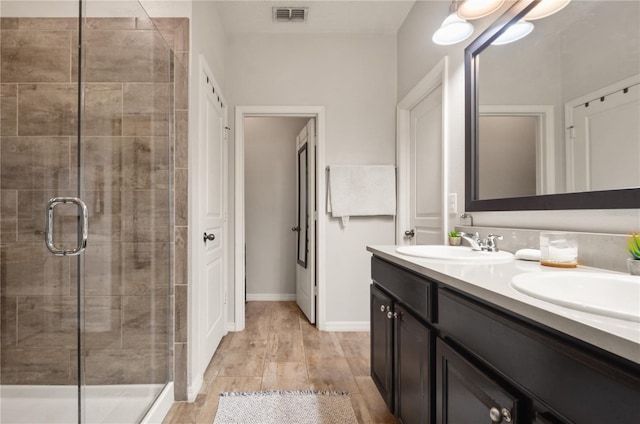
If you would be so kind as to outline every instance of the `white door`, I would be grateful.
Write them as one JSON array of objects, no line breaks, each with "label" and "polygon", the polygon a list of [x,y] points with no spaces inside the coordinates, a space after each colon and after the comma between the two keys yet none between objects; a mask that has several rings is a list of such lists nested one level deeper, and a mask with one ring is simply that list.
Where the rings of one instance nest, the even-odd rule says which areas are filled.
[{"label": "white door", "polygon": [[296,243],[296,302],[311,323],[315,323],[315,246],[316,224],[315,213],[316,209],[315,198],[315,119],[311,119],[297,137],[296,149],[297,209],[297,222],[293,229],[297,232]]},{"label": "white door", "polygon": [[444,239],[443,182],[443,167],[444,161],[442,124],[443,120],[442,84],[434,89],[410,111],[410,122],[409,187],[410,191],[409,202],[409,227],[405,231],[405,239],[409,239],[411,244],[442,244]]},{"label": "white door", "polygon": [[199,293],[200,311],[200,321],[202,350],[201,363],[205,366],[210,360],[226,330],[225,312],[226,294],[225,262],[224,258],[226,233],[225,228],[225,198],[226,152],[225,107],[212,78],[205,76],[201,90],[202,126],[200,140],[200,154],[199,163],[201,172],[200,191],[200,212],[202,217],[200,221],[203,225],[200,242],[202,251],[202,285]]},{"label": "white door", "polygon": [[572,109],[573,122],[568,122],[569,134],[567,159],[568,163],[567,188],[570,192],[621,189],[640,186],[640,168],[638,164],[640,157],[640,144],[639,140],[640,126],[640,85],[635,85],[624,89],[586,103],[579,104]]}]

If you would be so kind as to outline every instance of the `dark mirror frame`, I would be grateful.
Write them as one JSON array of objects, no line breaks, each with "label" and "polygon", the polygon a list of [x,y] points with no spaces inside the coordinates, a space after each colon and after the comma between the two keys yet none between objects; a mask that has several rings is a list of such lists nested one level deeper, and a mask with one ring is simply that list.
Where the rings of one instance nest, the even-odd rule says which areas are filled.
[{"label": "dark mirror frame", "polygon": [[522,197],[490,199],[479,199],[478,162],[478,107],[477,100],[479,59],[478,55],[485,49],[512,24],[516,22],[525,15],[538,4],[538,0],[519,0],[464,50],[465,82],[465,186],[466,211],[505,211],[528,210],[610,209],[631,209],[640,208],[640,188],[568,193]]}]

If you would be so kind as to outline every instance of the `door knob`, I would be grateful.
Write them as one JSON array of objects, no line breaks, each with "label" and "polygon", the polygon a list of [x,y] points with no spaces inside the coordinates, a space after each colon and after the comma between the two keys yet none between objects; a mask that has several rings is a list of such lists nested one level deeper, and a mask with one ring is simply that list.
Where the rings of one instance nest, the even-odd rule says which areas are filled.
[{"label": "door knob", "polygon": [[408,230],[404,232],[404,233],[406,237],[410,237],[410,238],[415,236],[415,230],[413,229],[409,230]]},{"label": "door knob", "polygon": [[295,226],[290,229],[294,232],[300,232],[300,228],[299,226]]},{"label": "door knob", "polygon": [[205,245],[207,241],[211,241],[215,240],[215,235],[213,234],[207,234],[205,231],[203,238]]}]

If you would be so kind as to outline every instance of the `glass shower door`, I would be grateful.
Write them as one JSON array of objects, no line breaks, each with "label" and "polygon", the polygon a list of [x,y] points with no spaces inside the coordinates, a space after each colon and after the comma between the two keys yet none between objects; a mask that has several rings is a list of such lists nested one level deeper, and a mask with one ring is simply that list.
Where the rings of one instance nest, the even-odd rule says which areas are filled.
[{"label": "glass shower door", "polygon": [[[0,421],[4,423],[138,423],[170,378],[171,316],[169,304],[171,265],[171,158],[174,80],[174,55],[156,26],[137,1],[57,1],[1,0],[0,5],[0,327]],[[85,252],[73,252],[83,243],[84,215],[75,198],[83,199],[88,217],[88,239]],[[168,18],[160,23],[171,28],[177,23]]]},{"label": "glass shower door", "polygon": [[79,126],[77,68],[74,64],[79,27],[78,2],[50,1],[35,14],[33,1],[0,1],[0,185],[0,332],[0,422],[5,423],[76,423],[79,416],[79,347],[78,256],[72,256],[81,242],[79,230],[84,228],[76,203],[79,192],[77,167]]}]

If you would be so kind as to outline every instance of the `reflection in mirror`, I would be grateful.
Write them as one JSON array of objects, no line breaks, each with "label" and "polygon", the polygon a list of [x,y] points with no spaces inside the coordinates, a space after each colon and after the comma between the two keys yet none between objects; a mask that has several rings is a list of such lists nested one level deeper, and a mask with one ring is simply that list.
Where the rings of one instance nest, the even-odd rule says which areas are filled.
[{"label": "reflection in mirror", "polygon": [[551,16],[535,21],[535,29],[529,36],[508,45],[490,45],[474,55],[477,99],[475,129],[476,192],[471,200],[517,198],[565,193],[619,190],[640,187],[640,27],[640,1],[577,1],[573,0],[566,8]]}]

